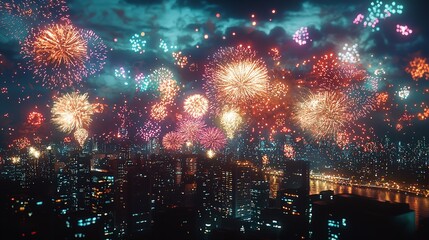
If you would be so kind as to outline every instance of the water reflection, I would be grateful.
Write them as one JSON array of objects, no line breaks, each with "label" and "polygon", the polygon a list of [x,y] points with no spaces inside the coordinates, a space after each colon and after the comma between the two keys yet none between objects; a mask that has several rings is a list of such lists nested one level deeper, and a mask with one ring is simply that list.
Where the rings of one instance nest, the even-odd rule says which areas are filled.
[{"label": "water reflection", "polygon": [[411,195],[399,192],[391,191],[380,189],[367,188],[359,187],[354,187],[346,185],[341,185],[324,181],[318,180],[310,180],[310,194],[317,194],[321,191],[326,190],[334,190],[335,194],[342,193],[350,193],[358,195],[365,196],[377,199],[380,201],[387,201],[394,202],[407,203],[411,206],[409,207],[414,210],[416,214],[416,224],[421,219],[429,217],[429,198],[418,196]]}]

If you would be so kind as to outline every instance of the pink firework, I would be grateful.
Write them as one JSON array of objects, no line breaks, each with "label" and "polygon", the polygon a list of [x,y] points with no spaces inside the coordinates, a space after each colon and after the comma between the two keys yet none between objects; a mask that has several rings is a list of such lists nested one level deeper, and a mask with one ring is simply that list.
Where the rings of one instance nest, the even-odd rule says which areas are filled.
[{"label": "pink firework", "polygon": [[209,149],[215,150],[219,150],[225,147],[227,141],[226,136],[219,128],[214,127],[210,127],[202,131],[200,138],[200,142],[204,148]]},{"label": "pink firework", "polygon": [[293,40],[300,45],[305,45],[309,39],[309,36],[307,27],[302,27],[296,31],[293,36]]},{"label": "pink firework", "polygon": [[176,132],[169,132],[163,137],[162,141],[162,145],[163,145],[165,149],[170,150],[179,150],[182,146],[184,143],[184,139],[180,133]]},{"label": "pink firework", "polygon": [[183,136],[185,140],[189,141],[194,142],[198,141],[200,137],[204,127],[206,126],[204,122],[200,119],[194,119],[188,118],[190,119],[185,119],[179,122],[178,127],[178,132]]},{"label": "pink firework", "polygon": [[405,36],[411,35],[412,31],[413,33],[412,29],[411,29],[406,25],[398,25],[400,24],[396,25],[396,32],[400,33]]},{"label": "pink firework", "polygon": [[144,141],[148,141],[153,138],[157,138],[160,134],[161,130],[161,126],[156,122],[148,120],[144,124],[142,128],[137,129],[137,136],[142,138]]}]

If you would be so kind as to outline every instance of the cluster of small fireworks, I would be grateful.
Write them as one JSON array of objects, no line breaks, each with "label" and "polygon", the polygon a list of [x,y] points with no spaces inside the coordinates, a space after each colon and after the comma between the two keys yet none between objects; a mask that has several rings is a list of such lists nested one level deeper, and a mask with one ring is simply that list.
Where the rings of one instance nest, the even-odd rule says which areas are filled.
[{"label": "cluster of small fireworks", "polygon": [[350,46],[347,44],[345,44],[342,49],[344,51],[338,53],[338,57],[341,62],[351,63],[355,63],[360,61],[360,56],[358,50],[357,52],[358,44],[354,44],[351,46]]},{"label": "cluster of small fireworks", "polygon": [[209,106],[209,103],[207,99],[202,95],[198,94],[194,94],[185,99],[184,104],[184,108],[185,112],[192,116],[192,117],[197,118],[204,116],[204,115],[207,111]]},{"label": "cluster of small fireworks", "polygon": [[90,104],[88,100],[88,94],[81,94],[74,92],[65,95],[56,99],[51,110],[52,116],[52,121],[58,128],[61,132],[70,133],[75,130],[88,127],[92,120],[91,118],[93,114],[93,105]]},{"label": "cluster of small fireworks", "polygon": [[239,107],[259,100],[267,93],[268,87],[268,81],[267,70],[264,62],[260,59],[256,58],[256,54],[252,49],[241,47],[221,48],[214,54],[209,64],[205,68],[204,76],[206,80],[205,88],[209,97],[211,95],[218,105],[227,105]]},{"label": "cluster of small fireworks", "polygon": [[413,31],[406,25],[401,25],[397,24],[396,27],[396,32],[401,33],[401,35],[403,35],[408,36],[408,35],[412,34]]},{"label": "cluster of small fireworks", "polygon": [[131,44],[131,48],[133,51],[141,54],[145,52],[146,50],[146,44],[147,44],[146,40],[143,39],[144,35],[142,37],[142,34],[134,34],[129,40]]},{"label": "cluster of small fireworks", "polygon": [[42,113],[34,111],[32,112],[30,112],[27,118],[27,123],[30,125],[34,127],[40,127],[42,123],[43,123],[45,119]]},{"label": "cluster of small fireworks", "polygon": [[307,27],[302,27],[296,31],[293,36],[293,40],[300,45],[305,45],[309,39],[309,36]]},{"label": "cluster of small fireworks", "polygon": [[429,79],[429,65],[426,58],[416,57],[411,61],[410,60],[409,64],[405,69],[406,72],[409,73],[414,80],[418,80],[422,78]]},{"label": "cluster of small fireworks", "polygon": [[281,59],[281,55],[279,49],[277,48],[271,48],[269,52],[268,53],[271,57],[273,61],[279,61]]}]

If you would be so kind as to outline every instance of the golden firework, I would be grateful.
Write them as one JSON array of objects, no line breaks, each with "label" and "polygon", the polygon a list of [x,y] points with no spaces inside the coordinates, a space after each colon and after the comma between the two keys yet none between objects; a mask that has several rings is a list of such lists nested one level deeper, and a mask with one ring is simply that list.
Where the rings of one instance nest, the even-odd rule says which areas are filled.
[{"label": "golden firework", "polygon": [[224,111],[221,115],[220,122],[222,127],[225,131],[227,135],[228,138],[230,139],[234,138],[234,135],[239,128],[242,123],[243,120],[237,110],[233,109],[231,109]]},{"label": "golden firework", "polygon": [[195,118],[201,117],[207,112],[209,104],[208,99],[203,96],[199,94],[194,94],[186,99],[184,103],[184,110],[190,115]]},{"label": "golden firework", "polygon": [[66,133],[70,133],[74,130],[80,129],[86,127],[88,127],[92,120],[91,118],[94,112],[93,105],[89,103],[88,98],[88,94],[80,94],[76,92],[72,92],[74,93],[66,94],[55,101],[51,110],[52,116],[52,122],[57,126],[59,130]]},{"label": "golden firework", "polygon": [[297,104],[294,117],[299,126],[304,130],[309,132],[315,139],[331,138],[335,138],[340,131],[344,128],[349,120],[351,115],[349,111],[350,109],[350,101],[345,95],[339,92],[322,92],[314,94],[310,94],[302,101]]}]

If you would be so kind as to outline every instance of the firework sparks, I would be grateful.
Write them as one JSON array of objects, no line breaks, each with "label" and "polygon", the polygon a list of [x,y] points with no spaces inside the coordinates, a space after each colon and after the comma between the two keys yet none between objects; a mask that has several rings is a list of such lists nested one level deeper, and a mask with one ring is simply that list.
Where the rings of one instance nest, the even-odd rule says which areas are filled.
[{"label": "firework sparks", "polygon": [[131,49],[135,52],[142,54],[146,51],[146,47],[147,41],[143,39],[144,35],[142,37],[142,34],[135,34],[131,37],[130,41],[131,45]]},{"label": "firework sparks", "polygon": [[288,144],[285,144],[283,148],[284,155],[286,158],[293,159],[295,156],[295,151],[292,145]]},{"label": "firework sparks", "polygon": [[80,129],[86,127],[88,127],[92,120],[91,118],[93,114],[93,105],[89,103],[88,98],[88,94],[81,94],[74,92],[73,93],[65,95],[55,100],[53,106],[51,110],[52,116],[52,122],[57,126],[59,130],[66,133],[70,133],[74,130]]},{"label": "firework sparks", "polygon": [[149,141],[150,139],[159,137],[159,136],[161,132],[161,126],[156,122],[148,120],[148,121],[145,122],[141,128],[137,130],[137,137],[139,137],[145,141]]},{"label": "firework sparks", "polygon": [[52,24],[43,29],[37,31],[26,39],[22,46],[22,51],[24,58],[28,58],[32,64],[29,68],[33,70],[34,74],[40,77],[45,81],[44,84],[56,86],[70,86],[75,82],[80,82],[83,76],[86,76],[88,72],[85,65],[88,57],[87,43],[77,28],[70,24]]},{"label": "firework sparks", "polygon": [[221,114],[220,121],[222,128],[226,131],[228,139],[233,139],[234,135],[241,125],[243,120],[238,111],[234,109],[230,109],[225,111]]},{"label": "firework sparks", "polygon": [[186,141],[196,142],[199,141],[201,133],[205,130],[203,130],[206,125],[201,119],[193,119],[189,118],[191,119],[184,119],[179,122],[177,132],[181,134]]},{"label": "firework sparks", "polygon": [[347,44],[345,44],[343,48],[342,47],[343,52],[338,53],[339,60],[342,62],[351,63],[355,63],[360,61],[360,56],[358,51],[357,50],[358,44],[354,44],[351,46],[350,46]]},{"label": "firework sparks", "polygon": [[208,128],[201,132],[200,142],[204,148],[209,149],[211,149],[215,151],[224,148],[227,141],[225,134],[218,128],[214,127],[210,127],[212,128]]},{"label": "firework sparks", "polygon": [[294,118],[300,127],[311,134],[315,139],[334,138],[341,129],[346,125],[350,118],[349,108],[350,110],[350,103],[346,96],[340,93],[332,92],[322,92],[308,95],[305,99],[297,104]]},{"label": "firework sparks", "polygon": [[212,59],[205,69],[205,77],[207,81],[205,87],[210,96],[212,96],[220,103],[228,105],[239,105],[254,102],[258,100],[265,95],[268,89],[268,81],[267,70],[263,61],[257,58],[255,52],[250,49],[241,47],[235,48],[222,48],[214,54]]},{"label": "firework sparks", "polygon": [[85,142],[88,137],[88,131],[86,129],[82,128],[78,129],[74,132],[74,137],[81,147],[83,147],[83,146]]},{"label": "firework sparks", "polygon": [[185,99],[184,106],[184,108],[185,112],[192,116],[192,117],[197,118],[201,117],[207,112],[209,104],[207,98],[199,94],[194,94]]},{"label": "firework sparks", "polygon": [[27,123],[32,126],[35,127],[40,127],[43,122],[45,119],[43,115],[44,114],[38,113],[40,112],[32,111],[34,112],[30,112],[27,118]]},{"label": "firework sparks", "polygon": [[406,100],[410,94],[410,87],[408,86],[403,86],[405,87],[401,87],[399,91],[397,91],[398,97],[402,100]]},{"label": "firework sparks", "polygon": [[410,61],[409,66],[407,66],[405,70],[410,74],[413,79],[414,80],[418,80],[424,77],[426,80],[429,79],[429,64],[427,63],[427,59],[418,57],[417,57]]},{"label": "firework sparks", "polygon": [[163,137],[162,142],[163,145],[165,149],[170,150],[180,150],[185,141],[180,133],[174,132],[169,132]]},{"label": "firework sparks", "polygon": [[402,35],[407,36],[411,34],[412,34],[413,31],[406,25],[398,25],[400,24],[396,25],[396,32],[400,33]]},{"label": "firework sparks", "polygon": [[151,112],[150,114],[151,118],[157,121],[161,121],[165,119],[167,116],[167,110],[165,104],[162,102],[158,103],[155,103],[151,108]]},{"label": "firework sparks", "polygon": [[300,45],[305,45],[309,39],[309,36],[307,27],[302,27],[296,31],[293,36],[293,40]]},{"label": "firework sparks", "polygon": [[159,89],[161,100],[162,102],[167,103],[169,104],[173,102],[175,97],[176,97],[180,89],[180,87],[178,86],[176,81],[172,79],[165,79],[167,80],[162,80],[159,84],[158,91]]}]

